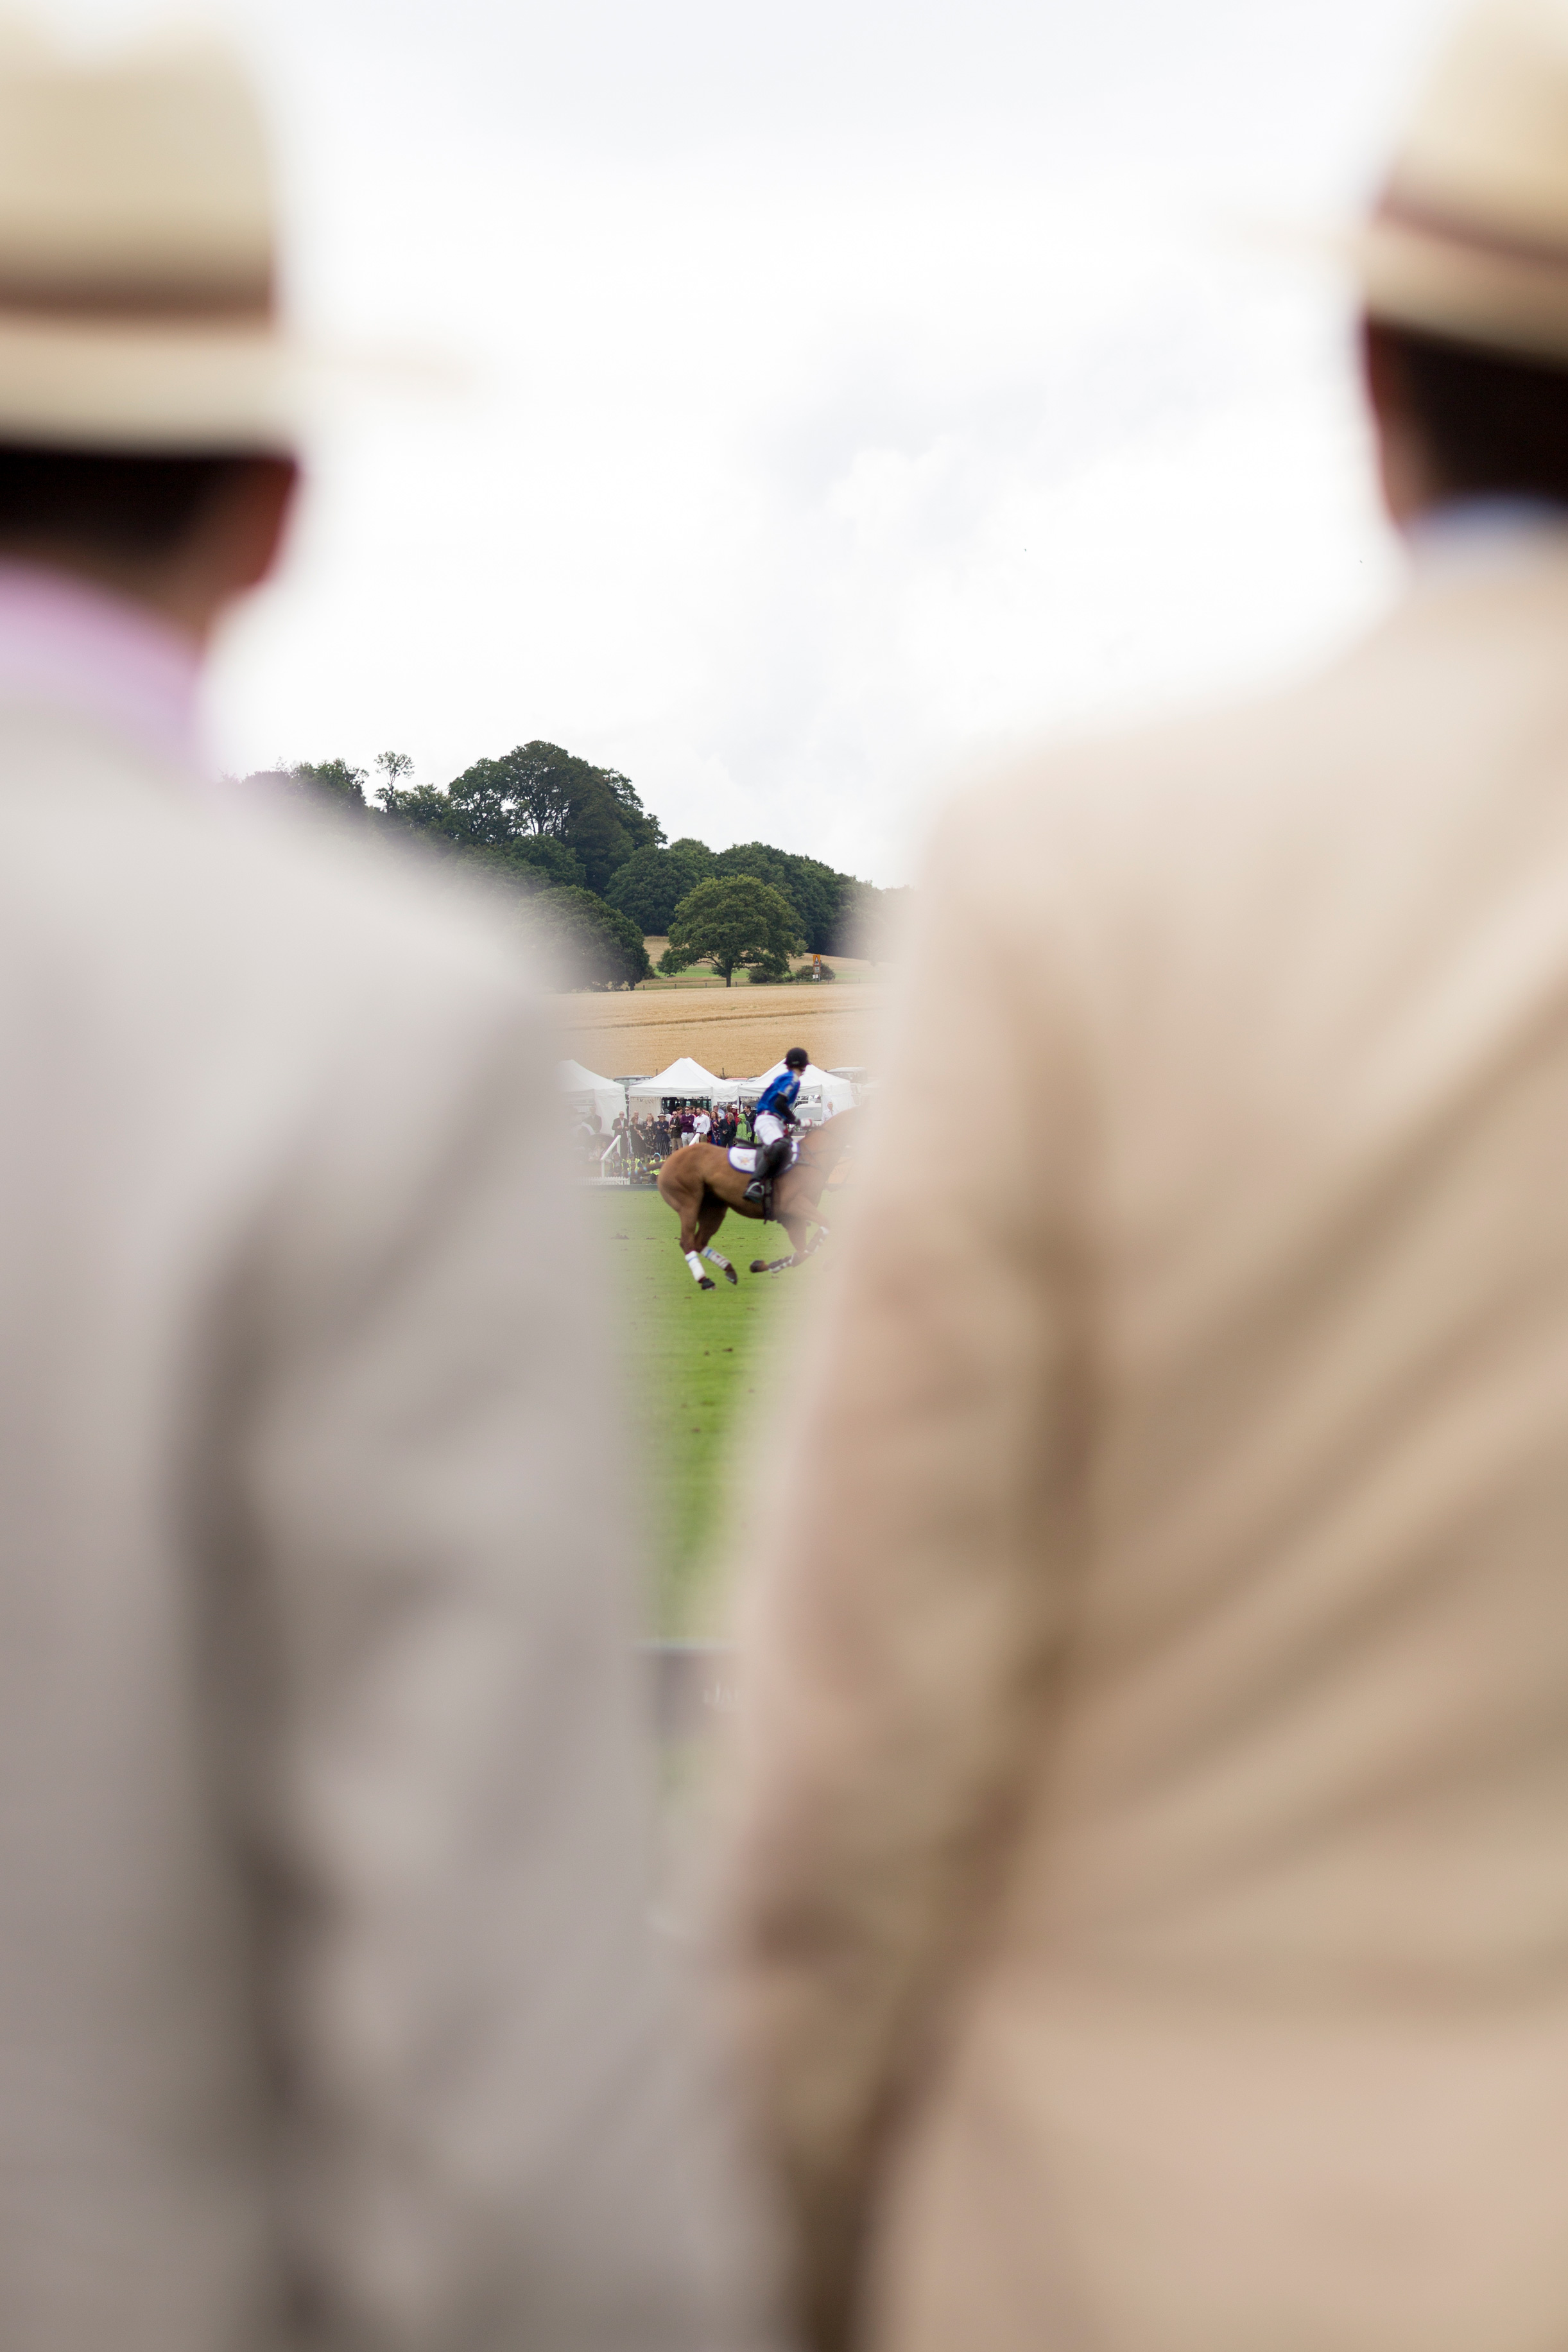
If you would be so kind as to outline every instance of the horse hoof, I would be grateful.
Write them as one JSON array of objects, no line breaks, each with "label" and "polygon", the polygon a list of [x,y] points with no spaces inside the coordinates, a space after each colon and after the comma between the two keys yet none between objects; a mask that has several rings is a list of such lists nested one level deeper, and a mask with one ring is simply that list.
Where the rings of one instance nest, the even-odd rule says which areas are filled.
[{"label": "horse hoof", "polygon": [[738,1286],[738,1277],[733,1266],[727,1265],[724,1269],[725,1278],[732,1286]]},{"label": "horse hoof", "polygon": [[712,1279],[705,1276],[700,1277],[698,1286],[700,1290],[710,1292],[716,1288],[716,1285]]},{"label": "horse hoof", "polygon": [[763,1274],[768,1271],[768,1263],[759,1258],[751,1262],[748,1270],[753,1275]]}]

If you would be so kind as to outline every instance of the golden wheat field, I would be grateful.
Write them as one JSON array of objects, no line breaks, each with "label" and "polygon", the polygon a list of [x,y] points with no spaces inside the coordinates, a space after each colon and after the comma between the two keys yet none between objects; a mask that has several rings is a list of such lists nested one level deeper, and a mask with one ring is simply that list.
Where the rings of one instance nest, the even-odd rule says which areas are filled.
[{"label": "golden wheat field", "polygon": [[680,1055],[689,1055],[720,1076],[741,1077],[758,1075],[779,1060],[790,1045],[803,1045],[818,1067],[875,1066],[879,1061],[882,1024],[891,992],[889,980],[873,983],[652,990],[562,996],[556,1001],[562,1051],[602,1076],[655,1074]]}]

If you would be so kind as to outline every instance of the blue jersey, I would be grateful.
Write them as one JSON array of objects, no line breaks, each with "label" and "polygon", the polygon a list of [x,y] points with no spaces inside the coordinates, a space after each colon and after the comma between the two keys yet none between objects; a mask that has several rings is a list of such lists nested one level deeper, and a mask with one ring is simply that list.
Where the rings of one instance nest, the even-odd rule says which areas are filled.
[{"label": "blue jersey", "polygon": [[800,1091],[800,1078],[795,1072],[787,1070],[771,1080],[754,1106],[754,1118],[768,1111],[785,1117],[789,1116]]}]

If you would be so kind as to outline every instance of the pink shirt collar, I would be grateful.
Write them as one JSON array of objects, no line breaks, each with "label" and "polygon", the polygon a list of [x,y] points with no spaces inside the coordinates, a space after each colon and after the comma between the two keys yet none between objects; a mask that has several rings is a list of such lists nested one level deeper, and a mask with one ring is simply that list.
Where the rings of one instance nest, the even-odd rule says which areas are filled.
[{"label": "pink shirt collar", "polygon": [[198,714],[200,654],[188,636],[142,606],[75,575],[36,565],[0,560],[0,699],[64,706],[134,740],[162,762],[194,775],[204,768]]}]

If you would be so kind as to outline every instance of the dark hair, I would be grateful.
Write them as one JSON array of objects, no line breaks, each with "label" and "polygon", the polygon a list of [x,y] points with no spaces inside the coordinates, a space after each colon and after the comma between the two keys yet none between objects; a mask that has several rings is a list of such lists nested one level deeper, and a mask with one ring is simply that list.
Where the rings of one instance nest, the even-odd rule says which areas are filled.
[{"label": "dark hair", "polygon": [[0,442],[0,546],[37,540],[58,541],[122,555],[154,558],[171,552],[192,528],[204,506],[227,478],[252,460],[236,454],[178,455],[90,451]]},{"label": "dark hair", "polygon": [[1368,332],[1395,361],[1408,408],[1446,489],[1463,494],[1516,494],[1568,503],[1568,366],[1455,342],[1379,320],[1369,323]]},{"label": "dark hair", "polygon": [[786,1066],[794,1069],[803,1069],[809,1066],[809,1055],[805,1050],[798,1046],[793,1046],[788,1050],[784,1058]]}]

